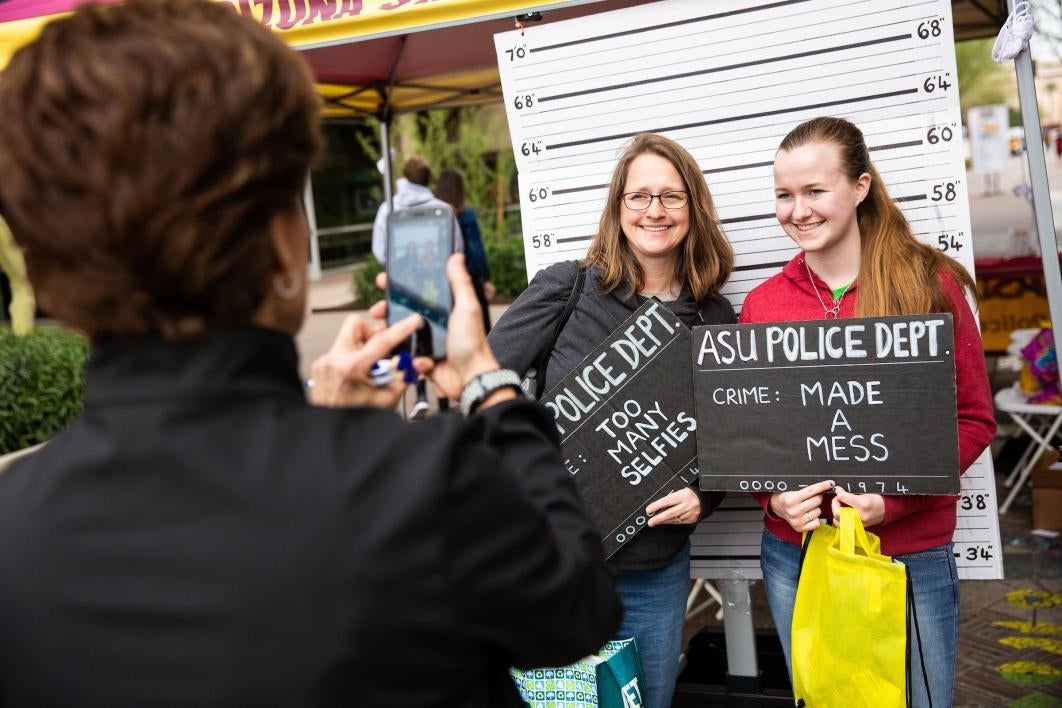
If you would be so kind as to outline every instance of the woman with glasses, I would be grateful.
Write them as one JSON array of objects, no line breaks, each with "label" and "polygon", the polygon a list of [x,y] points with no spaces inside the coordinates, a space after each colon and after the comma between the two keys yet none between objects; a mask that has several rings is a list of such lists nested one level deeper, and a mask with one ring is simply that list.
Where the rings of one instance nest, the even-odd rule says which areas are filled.
[{"label": "woman with glasses", "polygon": [[[656,134],[640,134],[623,152],[613,172],[603,213],[585,259],[557,263],[539,272],[491,331],[488,340],[501,365],[524,373],[545,355],[581,268],[586,271],[577,304],[556,340],[545,371],[545,390],[551,389],[650,297],[659,300],[687,325],[734,323],[734,309],[718,292],[732,270],[733,251],[719,227],[710,193],[696,160],[676,142]],[[695,485],[665,495],[647,506],[648,525],[609,560],[618,572],[617,589],[625,611],[618,637],[635,637],[641,654],[648,708],[668,707],[677,675],[686,599],[689,588],[689,537],[696,525],[718,505],[723,495],[699,492]]]}]

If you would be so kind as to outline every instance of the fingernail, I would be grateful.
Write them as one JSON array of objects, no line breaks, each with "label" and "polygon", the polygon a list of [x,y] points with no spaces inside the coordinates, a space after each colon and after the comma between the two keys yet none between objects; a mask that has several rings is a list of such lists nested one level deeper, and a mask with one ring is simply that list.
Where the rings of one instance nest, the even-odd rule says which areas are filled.
[{"label": "fingernail", "polygon": [[386,386],[394,380],[394,375],[390,359],[381,359],[375,362],[368,375],[369,381],[379,387]]},{"label": "fingernail", "polygon": [[828,481],[829,486],[831,489],[835,487],[836,485],[837,484],[833,481],[832,480]]}]

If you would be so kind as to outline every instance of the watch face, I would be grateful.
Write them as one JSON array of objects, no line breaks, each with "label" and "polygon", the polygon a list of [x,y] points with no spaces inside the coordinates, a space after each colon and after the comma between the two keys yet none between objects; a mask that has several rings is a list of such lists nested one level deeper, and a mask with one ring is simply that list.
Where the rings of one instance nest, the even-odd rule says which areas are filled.
[{"label": "watch face", "polygon": [[481,402],[495,390],[504,387],[512,386],[518,389],[520,384],[519,376],[512,370],[500,369],[493,371],[487,372],[476,377],[466,385],[462,393],[460,405],[463,413],[468,416]]}]

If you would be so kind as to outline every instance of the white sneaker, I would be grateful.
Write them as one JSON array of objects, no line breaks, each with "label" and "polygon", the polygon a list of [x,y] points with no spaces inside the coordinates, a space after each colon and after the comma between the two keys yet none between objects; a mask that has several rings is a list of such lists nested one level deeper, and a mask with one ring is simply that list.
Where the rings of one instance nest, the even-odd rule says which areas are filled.
[{"label": "white sneaker", "polygon": [[418,399],[409,412],[409,419],[415,421],[423,420],[427,418],[430,408],[428,401],[424,399]]}]

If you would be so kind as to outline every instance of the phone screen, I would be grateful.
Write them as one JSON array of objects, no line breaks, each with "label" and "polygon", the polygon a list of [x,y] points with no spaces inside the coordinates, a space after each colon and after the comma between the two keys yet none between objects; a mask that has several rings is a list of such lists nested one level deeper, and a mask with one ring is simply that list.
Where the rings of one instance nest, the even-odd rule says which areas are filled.
[{"label": "phone screen", "polygon": [[403,210],[392,213],[388,222],[387,260],[388,290],[388,322],[393,323],[413,313],[419,314],[425,319],[425,326],[415,334],[412,349],[415,355],[444,358],[446,350],[447,323],[452,307],[452,296],[445,270],[447,260],[453,249],[453,219],[450,210],[433,208],[431,209]]}]

